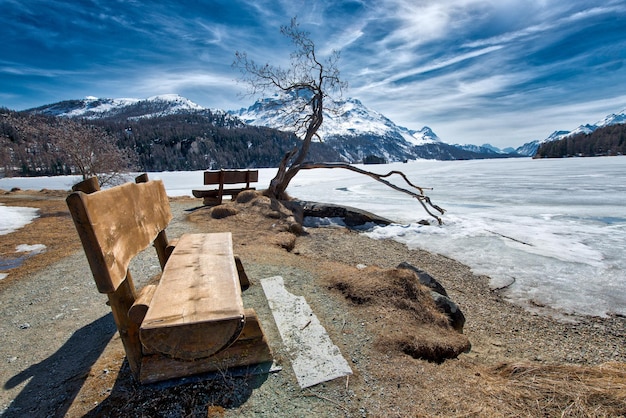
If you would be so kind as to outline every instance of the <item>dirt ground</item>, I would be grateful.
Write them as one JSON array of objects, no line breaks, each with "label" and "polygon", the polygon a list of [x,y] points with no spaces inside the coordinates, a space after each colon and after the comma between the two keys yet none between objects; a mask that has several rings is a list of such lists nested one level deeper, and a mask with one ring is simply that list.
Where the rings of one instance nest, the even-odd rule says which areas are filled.
[{"label": "dirt ground", "polygon": [[[215,374],[143,386],[133,380],[104,295],[97,293],[65,203],[66,191],[11,191],[0,195],[1,204],[39,208],[39,218],[22,229],[0,237],[0,258],[7,260],[21,256],[14,251],[18,244],[45,244],[47,251],[24,259],[0,283],[1,382],[0,415],[4,417],[31,416],[161,416],[166,417],[299,416],[626,416],[626,318],[592,318],[571,316],[557,320],[509,303],[504,295],[489,289],[487,277],[474,275],[467,267],[448,258],[422,251],[411,251],[397,242],[373,240],[343,228],[303,229],[283,206],[261,197],[216,208],[199,207],[199,200],[181,198],[170,201],[175,218],[167,232],[173,238],[184,232],[232,231],[235,251],[241,258],[253,285],[244,294],[244,306],[256,309],[281,371],[257,374],[254,370],[223,371]],[[259,282],[261,278],[282,275],[290,292],[304,296],[353,370],[353,375],[300,390]],[[405,261],[435,276],[464,313],[466,320],[463,334],[453,331],[421,290],[394,267]],[[150,249],[130,268],[139,287],[158,272]],[[434,360],[423,353],[448,348],[452,358]]]}]

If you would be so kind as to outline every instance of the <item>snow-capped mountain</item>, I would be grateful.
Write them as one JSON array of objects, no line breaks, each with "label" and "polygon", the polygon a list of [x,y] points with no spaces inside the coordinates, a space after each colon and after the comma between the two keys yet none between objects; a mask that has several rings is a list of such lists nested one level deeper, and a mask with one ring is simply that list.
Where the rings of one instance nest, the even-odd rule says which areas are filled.
[{"label": "snow-capped mountain", "polygon": [[29,110],[33,113],[39,113],[57,116],[93,119],[109,118],[123,115],[130,119],[160,117],[175,114],[203,111],[207,109],[177,94],[162,94],[145,99],[127,98],[100,98],[89,96],[80,100],[69,100]]},{"label": "snow-capped mountain", "polygon": [[[318,132],[320,142],[336,136],[357,136],[364,135],[380,137],[396,135],[404,139],[408,143],[416,146],[441,140],[427,126],[419,131],[411,131],[406,128],[398,126],[383,115],[366,107],[358,99],[348,98],[349,99],[332,101],[324,113],[324,122]],[[247,124],[270,127],[282,130],[293,130],[293,113],[286,107],[291,105],[292,98],[282,98],[278,96],[257,100],[251,107],[229,112],[241,119]]]},{"label": "snow-capped mountain", "polygon": [[[324,111],[324,122],[318,133],[321,141],[338,151],[345,162],[358,162],[369,156],[381,157],[389,161],[401,161],[410,159],[425,158],[434,159],[485,158],[487,155],[479,155],[442,142],[436,134],[427,126],[417,131],[399,126],[380,113],[370,109],[357,99],[349,98],[345,100],[336,100],[329,104],[330,110]],[[276,96],[259,100],[249,107],[230,112],[248,124],[269,127],[281,130],[293,130],[294,112],[290,111],[294,99]]]},{"label": "snow-capped mountain", "polygon": [[412,137],[417,141],[416,145],[421,145],[429,143],[442,142],[440,138],[434,133],[430,127],[424,126],[421,130],[417,131],[409,131]]},{"label": "snow-capped mountain", "polygon": [[516,149],[516,152],[521,155],[532,156],[536,154],[537,150],[542,143],[554,141],[580,134],[589,134],[600,128],[613,125],[626,123],[626,108],[616,114],[616,113],[609,114],[601,120],[593,124],[583,124],[570,131],[555,131],[546,138],[542,140],[535,140],[527,143]]},{"label": "snow-capped mountain", "polygon": [[[428,128],[417,131],[411,131],[406,128],[395,125],[392,121],[381,114],[365,107],[359,100],[350,98],[346,100],[337,100],[329,103],[329,110],[324,110],[324,121],[318,132],[319,140],[331,146],[338,151],[344,160],[350,162],[361,161],[369,155],[375,155],[391,161],[396,161],[416,157],[415,153],[410,150],[416,146],[439,141],[436,135]],[[251,107],[230,112],[248,124],[269,127],[280,130],[293,131],[294,121],[301,114],[288,110],[293,108],[294,99],[290,96],[286,98],[276,96],[256,101]]]}]

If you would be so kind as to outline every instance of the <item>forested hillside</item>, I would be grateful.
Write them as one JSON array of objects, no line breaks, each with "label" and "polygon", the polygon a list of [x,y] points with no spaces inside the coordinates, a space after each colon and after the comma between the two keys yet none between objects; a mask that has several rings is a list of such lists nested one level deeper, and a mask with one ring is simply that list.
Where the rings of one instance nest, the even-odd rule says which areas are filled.
[{"label": "forested hillside", "polygon": [[[267,128],[247,126],[226,114],[207,111],[192,114],[176,114],[159,117],[130,119],[118,116],[114,118],[93,120],[89,122],[99,126],[116,137],[120,147],[132,149],[137,153],[141,169],[145,171],[184,170],[259,167],[274,167],[278,165],[284,153],[295,145],[296,137],[290,134]],[[311,152],[311,159],[330,161],[336,160],[338,156],[333,150],[324,146],[316,146]]]},{"label": "forested hillside", "polygon": [[[98,131],[131,157],[135,169],[143,171],[164,171],[277,166],[284,153],[295,145],[297,139],[294,135],[267,128],[247,126],[226,113],[205,111],[189,114],[179,114],[142,118],[121,114],[102,119],[71,119],[5,110],[0,110],[0,145],[3,151],[0,157],[0,163],[5,175],[53,175],[75,173],[77,168],[70,160],[66,149],[57,143],[60,136],[72,136],[78,140],[88,132]],[[310,153],[311,160],[324,161],[335,161],[340,158],[336,152],[323,144],[315,144]]]},{"label": "forested hillside", "polygon": [[0,175],[6,176],[19,175],[25,176],[79,174],[85,178],[93,175],[107,173],[100,177],[102,185],[120,173],[135,168],[136,156],[131,149],[119,149],[114,138],[101,129],[87,124],[82,124],[70,119],[16,112],[0,108]]},{"label": "forested hillside", "polygon": [[585,157],[592,156],[626,155],[626,124],[616,124],[600,128],[589,134],[579,134],[554,141],[546,142],[540,145],[534,158],[557,158],[577,156]]}]

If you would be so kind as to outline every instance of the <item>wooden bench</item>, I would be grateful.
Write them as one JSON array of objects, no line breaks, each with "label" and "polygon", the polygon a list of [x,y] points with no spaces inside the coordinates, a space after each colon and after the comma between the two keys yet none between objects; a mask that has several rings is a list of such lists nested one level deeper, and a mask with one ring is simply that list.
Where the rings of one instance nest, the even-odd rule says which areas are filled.
[{"label": "wooden bench", "polygon": [[[258,170],[221,170],[217,171],[204,171],[204,185],[218,185],[218,189],[206,189],[192,190],[193,197],[203,198],[203,204],[208,205],[218,205],[222,203],[222,199],[224,195],[231,195],[234,200],[239,193],[245,190],[253,190],[254,188],[249,185],[258,181]],[[224,185],[240,184],[243,187],[225,189]]]},{"label": "wooden bench", "polygon": [[[168,199],[162,181],[148,181],[145,175],[138,177],[137,184],[130,183],[100,191],[97,181],[93,179],[77,184],[66,199],[99,292],[107,294],[116,324],[123,343],[132,373],[142,384],[234,367],[272,362],[272,354],[254,309],[244,309],[241,292],[249,283],[240,260],[233,255],[231,233],[184,234],[174,243],[168,241],[165,230],[172,218]],[[159,283],[146,285],[140,292],[136,292],[128,267],[131,260],[151,244],[155,246],[162,271]]]}]

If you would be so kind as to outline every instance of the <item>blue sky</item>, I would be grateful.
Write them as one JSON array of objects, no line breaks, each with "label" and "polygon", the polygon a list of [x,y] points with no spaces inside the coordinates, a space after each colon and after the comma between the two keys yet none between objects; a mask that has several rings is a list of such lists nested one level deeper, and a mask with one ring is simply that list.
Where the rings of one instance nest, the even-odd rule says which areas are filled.
[{"label": "blue sky", "polygon": [[320,54],[341,49],[340,76],[350,84],[345,96],[355,98],[403,126],[416,130],[429,125],[445,142],[518,146],[533,139],[543,139],[556,129],[570,130],[626,108],[626,1],[538,0],[397,0],[356,1],[314,0],[137,1],[97,0],[0,0],[0,106],[20,110],[68,99],[77,99],[89,96],[146,98],[157,94],[177,93],[207,108],[235,109],[252,105],[254,98],[244,96],[246,86],[237,81],[241,75],[231,67],[235,51],[244,51],[258,63],[287,64],[292,45],[278,31],[296,15],[302,28],[310,33]]}]

